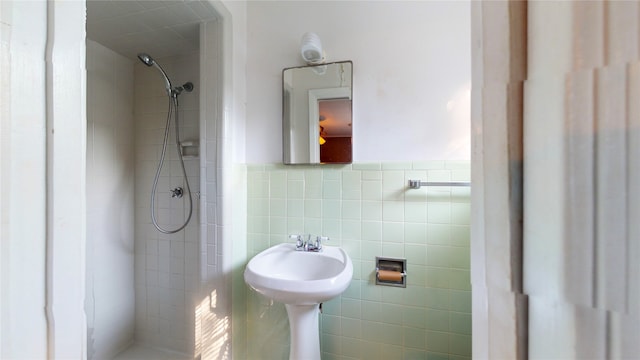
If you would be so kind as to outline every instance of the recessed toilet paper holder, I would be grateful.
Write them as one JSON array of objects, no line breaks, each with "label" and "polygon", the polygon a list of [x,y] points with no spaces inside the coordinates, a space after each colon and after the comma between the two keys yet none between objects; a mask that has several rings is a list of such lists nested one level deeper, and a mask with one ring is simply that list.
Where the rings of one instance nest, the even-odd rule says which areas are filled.
[{"label": "recessed toilet paper holder", "polygon": [[375,276],[376,280],[376,285],[380,285],[400,287],[406,288],[406,279],[407,275],[406,270],[406,259],[382,257],[376,257],[376,272]]}]

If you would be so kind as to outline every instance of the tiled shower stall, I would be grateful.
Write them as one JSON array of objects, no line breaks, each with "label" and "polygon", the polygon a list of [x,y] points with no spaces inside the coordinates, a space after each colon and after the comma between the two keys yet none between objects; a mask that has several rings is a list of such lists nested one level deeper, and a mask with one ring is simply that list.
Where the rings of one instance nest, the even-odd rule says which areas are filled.
[{"label": "tiled shower stall", "polygon": [[[194,312],[199,284],[200,228],[199,224],[200,165],[199,156],[185,157],[185,164],[193,199],[193,214],[187,228],[174,234],[162,234],[152,225],[150,215],[150,199],[153,180],[160,158],[169,104],[163,80],[155,70],[134,62],[97,43],[89,41],[87,45],[88,71],[88,174],[89,200],[88,235],[87,306],[89,329],[89,358],[109,356],[127,346],[133,340],[185,353],[193,352],[195,320]],[[199,143],[199,52],[161,59],[163,67],[177,85],[191,80],[196,86],[193,92],[180,95],[180,140]],[[168,230],[179,227],[187,217],[188,203],[182,199],[172,198],[169,190],[179,186],[186,189],[175,145],[172,119],[166,158],[158,183],[156,200],[157,218],[160,225]]]},{"label": "tiled shower stall", "polygon": [[[184,230],[173,234],[162,234],[150,222],[150,203],[152,183],[158,164],[162,146],[169,103],[162,79],[157,72],[141,63],[135,63],[136,82],[135,86],[136,182],[136,270],[136,339],[159,346],[174,349],[188,353],[193,352],[194,306],[199,283],[198,273],[199,239],[199,221],[200,167],[199,156],[184,156],[184,164],[192,194],[193,212],[190,222]],[[199,129],[199,52],[178,57],[162,58],[162,64],[176,87],[190,80],[196,85],[192,93],[184,92],[179,96],[180,141],[198,144],[200,136]],[[181,166],[175,147],[175,134],[172,118],[165,161],[157,186],[156,203],[158,223],[165,229],[176,229],[183,224],[188,215],[188,202],[183,199],[172,198],[169,190],[178,187],[186,189]]]}]

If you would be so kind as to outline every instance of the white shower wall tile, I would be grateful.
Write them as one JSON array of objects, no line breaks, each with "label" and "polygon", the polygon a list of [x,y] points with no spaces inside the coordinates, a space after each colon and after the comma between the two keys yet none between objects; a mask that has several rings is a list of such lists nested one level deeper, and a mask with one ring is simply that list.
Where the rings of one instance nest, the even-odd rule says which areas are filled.
[{"label": "white shower wall tile", "polygon": [[[199,202],[196,194],[200,189],[200,163],[198,159],[184,161],[193,200],[193,214],[189,225],[183,230],[174,234],[162,234],[152,225],[149,212],[152,184],[160,158],[169,103],[162,79],[157,72],[141,64],[135,64],[136,84],[134,92],[136,159],[136,219],[137,235],[145,246],[145,257],[139,257],[145,266],[136,266],[136,283],[139,288],[146,288],[146,301],[137,301],[136,338],[151,345],[188,353],[192,351],[194,341],[185,329],[194,329],[193,316],[186,315],[198,287],[198,274],[200,230]],[[197,86],[199,63],[198,52],[179,57],[156,59],[163,67],[175,87],[191,80],[197,87],[192,93],[183,92],[180,96],[180,138],[184,141],[199,141],[199,98]],[[174,130],[170,130],[165,162],[158,181],[155,209],[159,224],[166,228],[175,228],[182,224],[188,213],[188,203],[171,197],[168,190],[179,186],[185,188],[181,165],[176,152]]]}]

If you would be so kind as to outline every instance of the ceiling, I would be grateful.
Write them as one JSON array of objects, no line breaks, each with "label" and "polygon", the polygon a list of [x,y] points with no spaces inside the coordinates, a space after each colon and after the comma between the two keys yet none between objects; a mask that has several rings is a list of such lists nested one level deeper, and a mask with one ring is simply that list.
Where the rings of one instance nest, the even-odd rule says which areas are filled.
[{"label": "ceiling", "polygon": [[217,18],[215,10],[205,2],[189,0],[158,1],[148,0],[124,1],[118,0],[87,0],[87,37],[99,43],[124,56],[135,60],[138,53],[143,52],[149,53],[155,58],[159,58],[192,52],[199,50],[199,28],[198,24],[206,20],[213,20]]}]

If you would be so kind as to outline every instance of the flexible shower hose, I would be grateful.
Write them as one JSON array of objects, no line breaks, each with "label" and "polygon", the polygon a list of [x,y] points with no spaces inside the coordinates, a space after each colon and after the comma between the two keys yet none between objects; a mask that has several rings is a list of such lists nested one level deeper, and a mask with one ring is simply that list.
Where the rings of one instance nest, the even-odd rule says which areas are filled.
[{"label": "flexible shower hose", "polygon": [[[157,230],[165,234],[172,234],[180,231],[186,227],[191,218],[193,210],[192,197],[188,179],[185,168],[181,144],[180,146],[179,127],[178,102],[177,98],[178,94],[173,93],[169,98],[169,109],[167,115],[162,151],[160,159],[153,183],[151,197],[151,216],[153,224]],[[155,210],[155,198],[158,182],[165,158],[172,114],[173,113],[175,121],[175,126],[176,144],[178,156],[179,157],[187,194],[189,205],[189,210],[188,215],[182,226],[172,230],[168,230],[161,227],[157,222]]]}]

